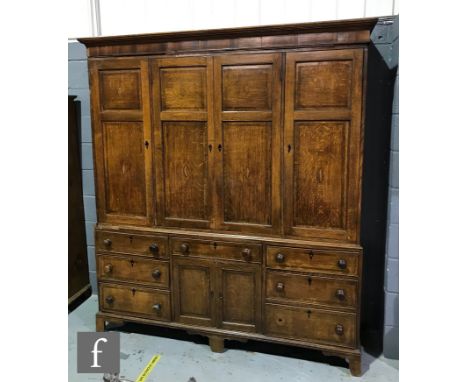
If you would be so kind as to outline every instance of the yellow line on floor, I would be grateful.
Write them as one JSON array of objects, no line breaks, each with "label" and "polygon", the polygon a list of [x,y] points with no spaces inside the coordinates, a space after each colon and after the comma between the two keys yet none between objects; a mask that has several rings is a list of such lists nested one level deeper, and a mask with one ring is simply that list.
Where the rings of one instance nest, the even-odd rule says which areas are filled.
[{"label": "yellow line on floor", "polygon": [[161,357],[160,355],[154,355],[149,362],[143,370],[138,377],[135,382],[144,382],[147,378]]}]

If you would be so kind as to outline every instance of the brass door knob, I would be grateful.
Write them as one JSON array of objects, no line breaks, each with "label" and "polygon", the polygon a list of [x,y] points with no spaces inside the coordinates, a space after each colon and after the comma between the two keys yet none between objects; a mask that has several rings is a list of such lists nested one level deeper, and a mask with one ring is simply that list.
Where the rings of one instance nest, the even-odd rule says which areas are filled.
[{"label": "brass door knob", "polygon": [[251,261],[252,259],[252,253],[251,249],[247,248],[244,248],[241,253],[242,253],[242,255],[246,261]]},{"label": "brass door knob", "polygon": [[114,301],[114,297],[110,295],[106,297],[105,300],[107,304],[112,304]]},{"label": "brass door knob", "polygon": [[343,289],[337,289],[336,293],[336,297],[341,301],[345,300],[345,293]]},{"label": "brass door knob", "polygon": [[155,312],[160,312],[162,308],[161,304],[158,303],[158,304],[153,305],[153,310],[157,311]]},{"label": "brass door knob", "polygon": [[338,267],[341,269],[345,269],[347,265],[347,264],[346,260],[342,259],[339,259],[337,263]]},{"label": "brass door knob", "polygon": [[113,268],[114,267],[110,264],[108,264],[104,266],[104,273],[108,274],[112,272]]},{"label": "brass door knob", "polygon": [[279,282],[276,285],[276,290],[279,292],[283,292],[285,287],[284,284],[285,283]]},{"label": "brass door knob", "polygon": [[161,276],[161,271],[158,269],[154,270],[152,273],[152,277],[155,279],[159,279]]},{"label": "brass door knob", "polygon": [[154,254],[158,253],[159,252],[159,248],[157,244],[156,243],[152,243],[149,247],[149,251]]},{"label": "brass door knob", "polygon": [[182,253],[188,253],[189,249],[189,245],[185,243],[183,243],[182,245],[181,243],[180,249]]},{"label": "brass door knob", "polygon": [[103,242],[106,247],[110,247],[112,245],[112,241],[109,239],[105,239]]},{"label": "brass door knob", "polygon": [[344,329],[343,325],[339,324],[337,324],[335,328],[335,330],[336,334],[340,335],[340,336],[344,334]]},{"label": "brass door knob", "polygon": [[285,259],[285,255],[281,253],[278,253],[276,256],[276,262],[279,263],[283,263]]}]

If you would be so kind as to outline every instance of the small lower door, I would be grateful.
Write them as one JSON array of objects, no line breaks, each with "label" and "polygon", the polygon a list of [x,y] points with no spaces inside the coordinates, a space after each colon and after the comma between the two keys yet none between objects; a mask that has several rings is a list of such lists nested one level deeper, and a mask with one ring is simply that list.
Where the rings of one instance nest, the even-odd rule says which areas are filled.
[{"label": "small lower door", "polygon": [[209,261],[198,259],[191,259],[173,256],[173,289],[174,313],[175,321],[183,323],[204,326],[215,326],[215,311],[213,303],[214,287],[214,280],[213,263]]},{"label": "small lower door", "polygon": [[259,331],[261,320],[261,269],[260,265],[243,264],[238,264],[231,262],[222,262],[217,265],[218,282],[217,293],[215,296],[218,300],[218,326],[223,329],[253,332]]}]

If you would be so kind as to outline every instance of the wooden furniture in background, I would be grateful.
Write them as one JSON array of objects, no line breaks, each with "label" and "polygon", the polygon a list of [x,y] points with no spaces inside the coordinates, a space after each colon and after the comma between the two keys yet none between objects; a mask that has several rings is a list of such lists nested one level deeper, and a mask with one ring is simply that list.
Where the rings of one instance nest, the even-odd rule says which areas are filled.
[{"label": "wooden furniture in background", "polygon": [[68,96],[68,310],[72,310],[85,299],[91,295],[91,287],[89,279],[84,213],[82,187],[81,162],[80,158],[78,129],[77,120],[79,113],[77,110],[78,106],[74,96]]},{"label": "wooden furniture in background", "polygon": [[224,339],[252,339],[306,347],[346,358],[354,375],[360,375],[360,344],[359,337],[362,254],[360,243],[360,209],[363,150],[363,105],[365,100],[367,48],[376,18],[292,25],[80,39],[88,48],[91,95],[98,220],[96,242],[100,305],[96,330],[103,330],[107,321],[129,321],[184,329],[209,336],[212,351],[222,351]]}]

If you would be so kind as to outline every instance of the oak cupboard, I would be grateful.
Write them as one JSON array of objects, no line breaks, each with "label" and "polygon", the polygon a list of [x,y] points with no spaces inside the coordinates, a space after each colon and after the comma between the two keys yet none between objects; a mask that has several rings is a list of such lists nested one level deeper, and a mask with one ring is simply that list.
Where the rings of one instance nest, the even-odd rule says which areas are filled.
[{"label": "oak cupboard", "polygon": [[316,23],[80,39],[87,47],[89,61],[98,221],[96,228],[96,244],[100,310],[97,316],[97,330],[104,330],[107,322],[136,322],[182,329],[208,336],[213,351],[222,351],[224,339],[251,339],[300,346],[347,358],[353,376],[361,373],[359,336],[362,254],[360,227],[363,148],[363,111],[366,88],[367,47],[376,18]]}]

